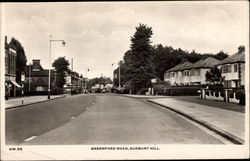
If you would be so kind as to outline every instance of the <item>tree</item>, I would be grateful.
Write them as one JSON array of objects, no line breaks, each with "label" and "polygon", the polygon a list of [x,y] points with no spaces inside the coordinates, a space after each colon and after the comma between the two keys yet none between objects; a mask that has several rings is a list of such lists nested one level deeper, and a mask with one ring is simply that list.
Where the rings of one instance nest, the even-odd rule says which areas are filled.
[{"label": "tree", "polygon": [[221,84],[223,80],[221,73],[221,72],[220,68],[219,70],[217,66],[213,67],[212,67],[210,71],[207,71],[205,77],[206,75],[206,80],[207,82],[211,82],[213,84],[219,84],[217,83]]},{"label": "tree", "polygon": [[223,51],[218,52],[215,56],[214,54],[214,58],[221,60],[222,60],[228,57],[228,54]]},{"label": "tree", "polygon": [[16,59],[16,80],[17,82],[21,82],[21,74],[24,70],[27,62],[27,60],[24,49],[22,45],[17,39],[13,38],[11,38],[10,45],[12,47],[15,49],[16,49],[17,56]]},{"label": "tree", "polygon": [[155,74],[159,79],[163,80],[164,78],[164,72],[169,69],[175,66],[180,63],[181,63],[182,59],[186,57],[187,53],[179,48],[178,50],[173,49],[171,46],[166,46],[164,47],[160,44],[154,47],[154,55],[152,63],[153,69],[154,67]]},{"label": "tree", "polygon": [[129,59],[125,57],[125,63],[129,69],[128,77],[131,78],[129,81],[132,88],[135,92],[139,92],[137,91],[142,88],[146,88],[151,86],[151,82],[150,79],[155,77],[154,76],[154,72],[152,67],[150,63],[153,57],[153,48],[152,48],[150,39],[153,34],[152,29],[152,28],[144,24],[140,24],[138,25],[140,26],[136,27],[136,31],[132,37],[131,38],[131,42],[130,51],[131,52],[127,53],[129,55]]},{"label": "tree", "polygon": [[63,88],[64,84],[66,83],[65,76],[65,72],[70,72],[69,67],[68,69],[69,63],[69,61],[64,58],[66,57],[60,57],[54,61],[52,65],[55,68],[56,72],[56,81],[55,83],[57,88]]}]

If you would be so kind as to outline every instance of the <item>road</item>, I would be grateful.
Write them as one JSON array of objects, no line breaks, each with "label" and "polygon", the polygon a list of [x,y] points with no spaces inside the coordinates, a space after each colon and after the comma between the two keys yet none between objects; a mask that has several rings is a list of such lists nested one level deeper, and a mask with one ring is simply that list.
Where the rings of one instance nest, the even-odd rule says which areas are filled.
[{"label": "road", "polygon": [[189,121],[166,109],[142,100],[115,95],[100,94],[98,95],[84,95],[72,96],[44,103],[28,106],[13,110],[7,110],[6,114],[7,138],[7,143],[12,144],[37,145],[46,145],[81,144],[85,145],[94,144],[224,144],[219,139],[213,136]]}]

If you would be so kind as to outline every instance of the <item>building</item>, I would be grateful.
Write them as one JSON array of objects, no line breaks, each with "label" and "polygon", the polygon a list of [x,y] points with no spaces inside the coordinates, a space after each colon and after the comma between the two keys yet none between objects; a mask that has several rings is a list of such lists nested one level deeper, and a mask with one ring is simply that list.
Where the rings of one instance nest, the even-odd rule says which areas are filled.
[{"label": "building", "polygon": [[238,52],[228,57],[218,64],[218,68],[222,69],[222,77],[224,77],[224,79],[223,83],[224,87],[229,88],[236,87],[240,87],[244,85],[245,83],[245,48],[244,46],[240,46],[238,49]]},{"label": "building", "polygon": [[[34,94],[47,94],[48,92],[49,71],[48,69],[43,69],[43,68],[40,63],[40,60],[38,59],[33,59],[33,63],[25,67],[25,75],[24,90],[24,94],[29,94],[27,93]],[[55,82],[55,71],[53,70],[51,70],[51,78],[50,83],[51,91],[53,90]]]},{"label": "building", "polygon": [[65,78],[66,82],[64,86],[64,93],[74,92],[78,93],[82,93],[83,89],[86,85],[85,79],[84,79],[80,76],[79,75],[77,72],[70,72],[70,73],[65,71]]},{"label": "building", "polygon": [[211,68],[215,66],[216,65],[221,62],[221,61],[217,59],[212,57],[209,57],[204,60],[201,60],[195,63],[189,68],[190,74],[190,84],[193,85],[207,84],[206,79],[206,73],[211,70]]},{"label": "building", "polygon": [[188,82],[187,78],[185,77],[189,75],[189,73],[185,70],[187,69],[193,64],[187,61],[182,63],[181,63],[174,67],[168,70],[164,73],[164,81],[169,83],[171,85],[183,84],[184,82]]},{"label": "building", "polygon": [[198,85],[207,84],[206,80],[206,76],[205,76],[207,71],[210,71],[211,68],[221,62],[218,60],[212,57],[208,57],[208,58],[200,60],[194,63],[193,64],[187,61],[176,66],[168,70],[164,73],[164,81],[169,82],[170,85]]},{"label": "building", "polygon": [[7,42],[7,36],[5,36],[5,94],[6,98],[10,97],[14,97],[16,96],[16,92],[17,88],[21,88],[21,87],[16,81],[16,66],[17,56],[16,49]]}]

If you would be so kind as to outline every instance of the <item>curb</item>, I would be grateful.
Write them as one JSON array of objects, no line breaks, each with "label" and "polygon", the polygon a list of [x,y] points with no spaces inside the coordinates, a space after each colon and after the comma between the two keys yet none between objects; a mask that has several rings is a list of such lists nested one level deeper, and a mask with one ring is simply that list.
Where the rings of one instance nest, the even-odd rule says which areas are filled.
[{"label": "curb", "polygon": [[244,144],[244,139],[243,141],[240,137],[239,139],[238,137],[231,134],[219,128],[204,121],[198,118],[191,115],[189,115],[183,112],[172,108],[167,106],[160,103],[155,102],[151,100],[146,100],[149,102],[163,107],[173,111],[193,121],[200,124],[201,125],[209,129],[210,130],[211,130],[218,134],[227,139],[235,144],[241,145]]},{"label": "curb", "polygon": [[135,97],[127,95],[120,95],[122,96],[131,98],[142,99],[153,99],[164,98],[168,98],[165,96],[161,96],[149,98],[151,96],[147,97],[148,96],[142,97],[136,97],[135,95]]},{"label": "curb", "polygon": [[6,108],[4,109],[7,110],[12,109],[25,106],[36,104],[44,102],[46,102],[58,99],[66,97],[64,94],[63,96],[49,99],[48,101],[48,99],[46,100],[35,102],[26,104],[20,105],[15,106]]}]

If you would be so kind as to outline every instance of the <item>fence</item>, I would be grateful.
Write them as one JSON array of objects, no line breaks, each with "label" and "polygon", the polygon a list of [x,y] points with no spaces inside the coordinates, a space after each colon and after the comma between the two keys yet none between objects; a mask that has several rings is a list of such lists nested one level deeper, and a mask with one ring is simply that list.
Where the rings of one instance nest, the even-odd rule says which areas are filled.
[{"label": "fence", "polygon": [[235,103],[245,105],[245,92],[244,88],[233,88],[217,89],[219,90],[214,89],[210,89],[202,88],[200,92],[200,96],[202,99],[206,99],[220,101]]}]

